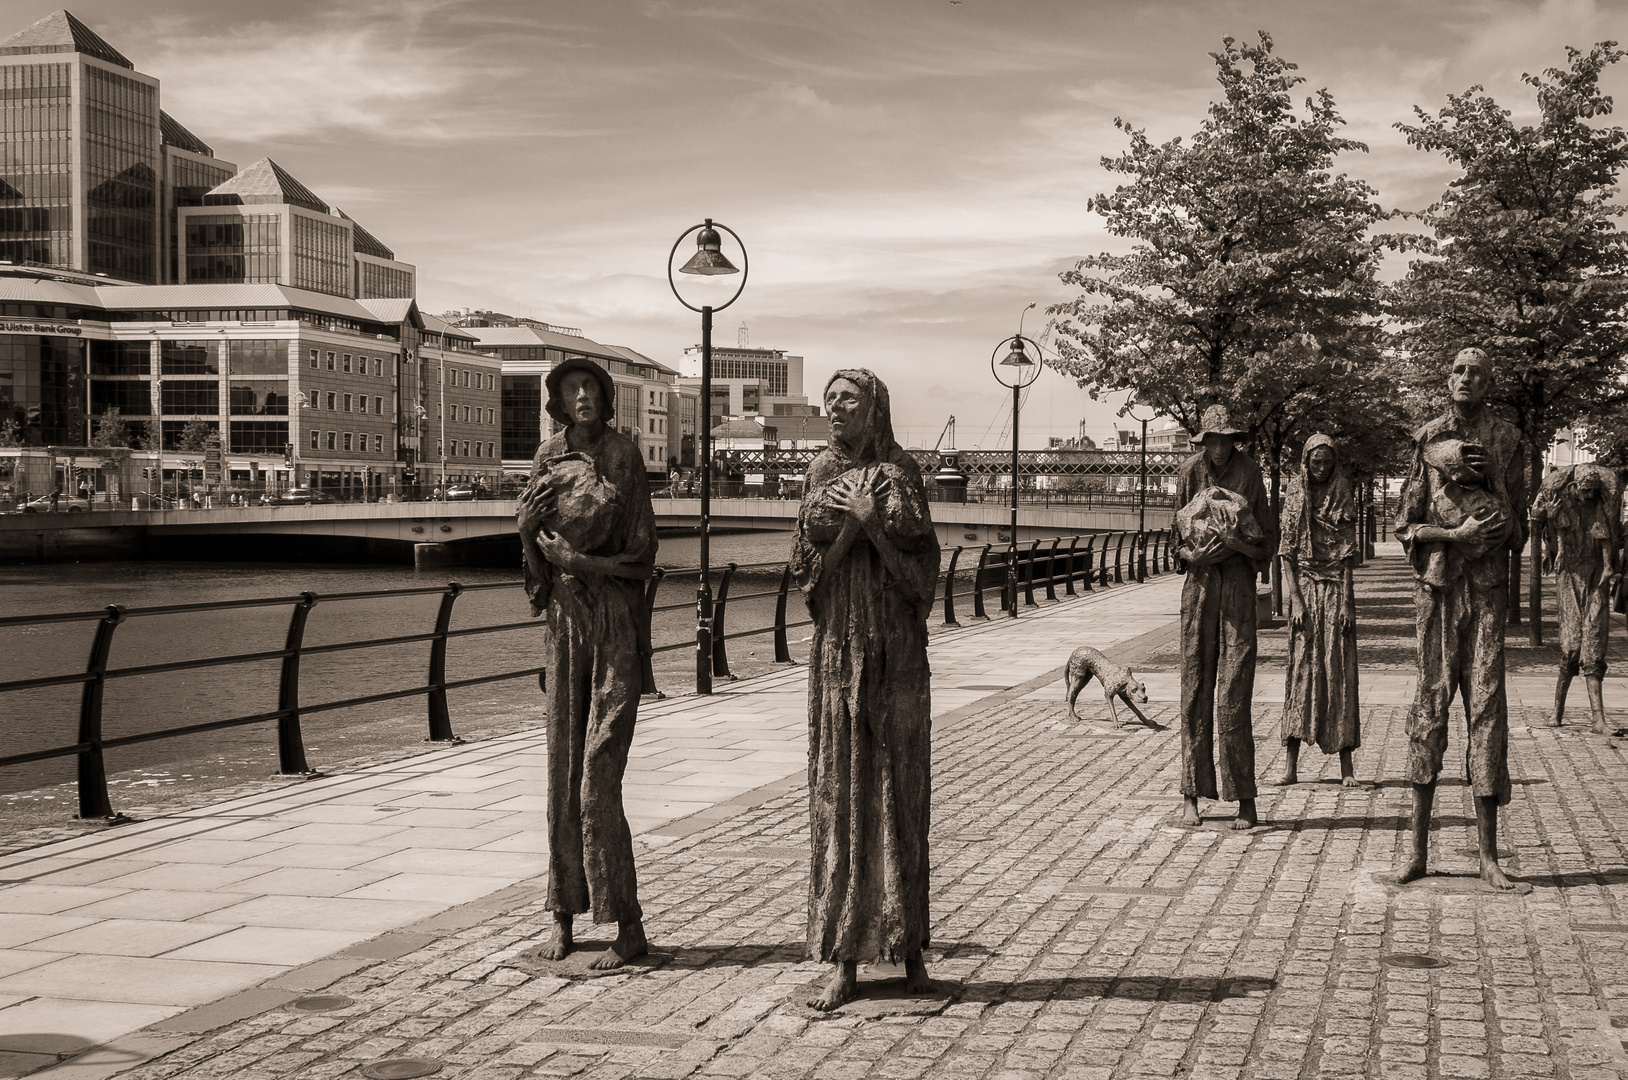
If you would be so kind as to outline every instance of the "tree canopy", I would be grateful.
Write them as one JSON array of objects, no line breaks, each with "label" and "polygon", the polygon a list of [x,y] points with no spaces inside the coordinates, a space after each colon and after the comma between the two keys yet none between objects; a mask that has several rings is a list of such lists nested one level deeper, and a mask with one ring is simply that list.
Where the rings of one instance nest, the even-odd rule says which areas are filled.
[{"label": "tree canopy", "polygon": [[1429,258],[1415,261],[1392,297],[1411,392],[1422,401],[1438,401],[1447,368],[1459,348],[1474,345],[1485,349],[1495,368],[1490,401],[1508,415],[1529,439],[1533,469],[1559,426],[1586,418],[1616,393],[1628,342],[1621,330],[1628,255],[1617,221],[1625,210],[1614,202],[1619,174],[1628,160],[1628,132],[1602,122],[1614,105],[1599,87],[1600,73],[1625,55],[1608,40],[1585,52],[1568,47],[1569,66],[1522,77],[1535,92],[1538,120],[1522,126],[1479,85],[1453,96],[1435,116],[1416,108],[1417,125],[1397,124],[1414,147],[1442,154],[1461,171],[1440,199],[1419,216],[1434,234],[1423,246]]},{"label": "tree canopy", "polygon": [[1296,66],[1274,53],[1271,36],[1262,31],[1254,45],[1225,38],[1222,51],[1211,53],[1222,92],[1193,138],[1156,143],[1122,118],[1114,123],[1131,140],[1128,151],[1102,164],[1127,182],[1090,200],[1112,234],[1133,241],[1129,253],[1090,255],[1061,277],[1083,294],[1051,309],[1060,359],[1053,363],[1096,396],[1126,391],[1197,432],[1203,408],[1226,402],[1276,468],[1284,448],[1309,434],[1329,404],[1368,400],[1378,361],[1380,294],[1376,268],[1386,239],[1371,236],[1372,226],[1388,217],[1368,184],[1333,171],[1338,155],[1367,151],[1364,145],[1339,135],[1344,122],[1326,88],[1305,99],[1303,113],[1295,106]]}]

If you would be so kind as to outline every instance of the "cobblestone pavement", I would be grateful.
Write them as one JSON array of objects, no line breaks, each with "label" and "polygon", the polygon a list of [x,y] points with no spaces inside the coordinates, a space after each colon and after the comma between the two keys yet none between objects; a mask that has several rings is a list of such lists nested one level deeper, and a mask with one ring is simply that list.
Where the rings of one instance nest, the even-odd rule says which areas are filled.
[{"label": "cobblestone pavement", "polygon": [[[524,956],[546,926],[539,882],[527,882],[248,991],[264,997],[202,1034],[157,1024],[148,1034],[157,1056],[125,1073],[132,1080],[347,1076],[391,1058],[439,1060],[438,1077],[505,1080],[526,1076],[1000,1077],[1023,1078],[1615,1077],[1628,1070],[1628,813],[1628,772],[1615,740],[1544,727],[1542,709],[1520,704],[1512,715],[1511,766],[1517,790],[1500,823],[1510,871],[1533,886],[1529,895],[1490,895],[1475,888],[1473,806],[1454,750],[1440,788],[1430,878],[1404,889],[1379,885],[1371,876],[1395,862],[1408,795],[1400,683],[1366,708],[1357,775],[1381,781],[1367,791],[1340,788],[1335,760],[1303,753],[1301,785],[1262,789],[1263,826],[1240,834],[1224,829],[1230,808],[1209,803],[1203,828],[1176,824],[1177,732],[1068,721],[1056,679],[1044,674],[1008,693],[982,698],[935,720],[931,967],[940,991],[925,998],[903,998],[896,968],[869,968],[861,1001],[823,1018],[799,1002],[823,966],[805,962],[806,792],[794,779],[692,829],[657,829],[641,841],[641,892],[658,965],[595,979],[567,977]],[[1406,680],[1411,624],[1404,564],[1381,558],[1361,575],[1364,678]],[[1268,780],[1282,764],[1269,677],[1255,711],[1259,773]],[[1552,655],[1512,647],[1512,686],[1524,702],[1552,681]],[[1147,656],[1138,671],[1168,660],[1170,635],[1146,634],[1123,647]],[[1152,719],[1174,720],[1170,679],[1152,672]],[[47,1074],[103,1076],[116,1065],[89,1055]],[[1264,635],[1263,664],[1281,665],[1281,629]],[[343,998],[332,1011],[305,1012],[300,993]],[[1607,693],[1617,724],[1628,723],[1621,681]],[[1623,668],[1619,619],[1612,663]]]}]

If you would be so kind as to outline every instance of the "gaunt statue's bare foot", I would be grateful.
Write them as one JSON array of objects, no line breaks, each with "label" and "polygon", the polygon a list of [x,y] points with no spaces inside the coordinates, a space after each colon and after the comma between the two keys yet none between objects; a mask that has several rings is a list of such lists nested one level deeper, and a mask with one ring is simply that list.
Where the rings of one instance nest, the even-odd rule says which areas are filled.
[{"label": "gaunt statue's bare foot", "polygon": [[1339,754],[1340,759],[1341,777],[1342,786],[1349,789],[1371,789],[1372,785],[1354,778],[1354,765],[1351,750],[1341,750]]},{"label": "gaunt statue's bare foot", "polygon": [[1276,784],[1282,786],[1295,785],[1298,781],[1298,752],[1300,748],[1300,740],[1291,738],[1285,743],[1286,755],[1286,761],[1284,770]]},{"label": "gaunt statue's bare foot", "polygon": [[1515,888],[1514,884],[1505,874],[1495,860],[1490,860],[1483,857],[1481,861],[1480,878],[1487,888],[1494,891],[1510,891]]},{"label": "gaunt statue's bare foot", "polygon": [[850,961],[837,963],[831,977],[823,991],[806,1002],[809,1007],[819,1011],[832,1011],[853,1000],[857,992],[857,963]]},{"label": "gaunt statue's bare foot", "polygon": [[553,961],[562,960],[573,948],[572,918],[570,914],[554,913],[555,929],[551,939],[537,954],[543,959]]},{"label": "gaunt statue's bare foot", "polygon": [[1185,825],[1196,826],[1202,824],[1202,818],[1199,812],[1197,797],[1183,797],[1183,805],[1181,823]]},{"label": "gaunt statue's bare foot", "polygon": [[1555,714],[1547,722],[1547,726],[1557,728],[1563,726],[1563,720],[1561,714]]},{"label": "gaunt statue's bare foot", "polygon": [[612,970],[620,967],[629,961],[648,952],[648,945],[642,925],[642,919],[620,921],[618,936],[608,949],[588,965],[593,970]]},{"label": "gaunt statue's bare foot", "polygon": [[1239,802],[1238,812],[1230,827],[1234,830],[1245,830],[1255,827],[1258,822],[1254,799],[1244,799]]},{"label": "gaunt statue's bare foot", "polygon": [[1341,781],[1343,787],[1349,789],[1371,789],[1372,785],[1363,781],[1359,780],[1353,776],[1344,776]]},{"label": "gaunt statue's bare foot", "polygon": [[924,961],[919,954],[913,958],[907,958],[904,963],[906,976],[906,992],[912,994],[922,994],[930,992],[933,988],[933,984],[930,978]]},{"label": "gaunt statue's bare foot", "polygon": [[1380,880],[1399,885],[1406,884],[1424,877],[1427,871],[1425,855],[1421,852],[1417,851],[1411,853],[1407,861],[1397,870],[1389,874],[1379,875]]}]

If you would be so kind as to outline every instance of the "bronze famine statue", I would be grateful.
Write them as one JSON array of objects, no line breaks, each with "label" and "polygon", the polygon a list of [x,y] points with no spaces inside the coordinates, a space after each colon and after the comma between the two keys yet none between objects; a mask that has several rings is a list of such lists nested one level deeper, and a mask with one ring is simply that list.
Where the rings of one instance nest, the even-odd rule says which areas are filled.
[{"label": "bronze famine statue", "polygon": [[1256,660],[1256,574],[1271,550],[1274,523],[1260,469],[1247,455],[1236,451],[1236,440],[1246,433],[1233,426],[1224,405],[1206,407],[1197,440],[1203,448],[1180,466],[1176,488],[1178,567],[1186,572],[1181,613],[1182,794],[1184,824],[1201,824],[1198,798],[1216,799],[1217,751],[1221,776],[1220,798],[1240,804],[1232,828],[1245,830],[1257,824],[1255,767],[1251,709]]},{"label": "bronze famine statue", "polygon": [[1281,784],[1298,782],[1298,758],[1302,743],[1312,743],[1325,754],[1338,753],[1343,786],[1356,787],[1351,753],[1360,746],[1354,591],[1354,568],[1357,554],[1356,503],[1352,485],[1342,468],[1333,439],[1320,433],[1309,438],[1302,453],[1300,469],[1286,490],[1279,552],[1291,604],[1289,659],[1281,729],[1287,759]]},{"label": "bronze famine statue", "polygon": [[810,464],[792,551],[792,569],[814,619],[809,665],[809,779],[811,842],[808,937],[811,956],[837,965],[826,988],[806,1003],[817,1010],[834,1010],[855,996],[858,961],[904,962],[909,992],[931,988],[922,954],[930,933],[928,906],[931,737],[926,623],[939,570],[939,548],[918,466],[894,441],[887,388],[871,371],[836,371],[823,395],[832,428],[832,444]]},{"label": "bronze famine statue", "polygon": [[1555,470],[1544,481],[1531,510],[1535,544],[1542,537],[1544,571],[1555,573],[1559,618],[1561,660],[1551,726],[1561,726],[1571,680],[1580,672],[1585,679],[1594,732],[1606,734],[1603,697],[1610,601],[1621,580],[1619,498],[1616,473],[1587,462]]},{"label": "bronze famine statue", "polygon": [[644,466],[635,443],[608,425],[614,414],[614,387],[608,372],[590,360],[577,358],[558,363],[546,377],[548,414],[563,428],[538,447],[529,484],[516,503],[531,613],[547,618],[549,871],[547,906],[554,914],[554,936],[540,955],[558,961],[571,951],[573,915],[590,911],[595,923],[618,922],[618,938],[590,967],[611,969],[647,952],[630,831],[622,805],[622,787],[642,686],[642,655],[650,646],[641,583],[651,578],[658,541]]},{"label": "bronze famine statue", "polygon": [[1410,855],[1392,878],[1402,884],[1426,874],[1432,804],[1447,742],[1448,709],[1455,692],[1462,691],[1468,729],[1467,769],[1475,800],[1482,879],[1490,889],[1506,890],[1514,887],[1499,865],[1496,841],[1498,806],[1507,804],[1512,793],[1507,763],[1508,715],[1504,676],[1504,633],[1507,614],[1509,554],[1525,545],[1523,441],[1517,428],[1485,411],[1492,370],[1482,349],[1468,348],[1456,354],[1448,380],[1451,408],[1415,432],[1415,457],[1399,503],[1396,531],[1414,568],[1418,667],[1416,697],[1407,722],[1409,741],[1408,775],[1413,790]]}]

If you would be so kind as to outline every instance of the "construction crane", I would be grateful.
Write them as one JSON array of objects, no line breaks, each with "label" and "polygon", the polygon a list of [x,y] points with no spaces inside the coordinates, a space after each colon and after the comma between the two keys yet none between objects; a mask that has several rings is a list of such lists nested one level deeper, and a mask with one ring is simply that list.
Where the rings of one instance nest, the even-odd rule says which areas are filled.
[{"label": "construction crane", "polygon": [[955,450],[955,417],[952,413],[942,431],[934,448],[934,452],[938,452],[943,446],[947,434],[949,439],[949,445],[947,449],[951,451]]}]

